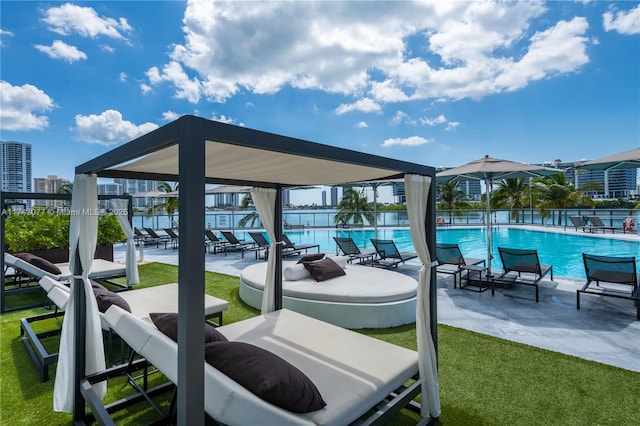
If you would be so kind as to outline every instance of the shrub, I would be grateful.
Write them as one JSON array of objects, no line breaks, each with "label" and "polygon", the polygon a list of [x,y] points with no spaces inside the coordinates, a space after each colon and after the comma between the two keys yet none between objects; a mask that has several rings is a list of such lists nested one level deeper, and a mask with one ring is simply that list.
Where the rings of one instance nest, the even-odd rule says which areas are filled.
[{"label": "shrub", "polygon": [[[35,209],[26,214],[22,212],[9,212],[5,220],[5,244],[7,249],[12,252],[25,252],[56,248],[68,248],[69,236],[70,216],[66,214],[57,214],[44,209]],[[125,239],[125,236],[115,215],[101,215],[98,221],[98,245],[111,244]]]}]

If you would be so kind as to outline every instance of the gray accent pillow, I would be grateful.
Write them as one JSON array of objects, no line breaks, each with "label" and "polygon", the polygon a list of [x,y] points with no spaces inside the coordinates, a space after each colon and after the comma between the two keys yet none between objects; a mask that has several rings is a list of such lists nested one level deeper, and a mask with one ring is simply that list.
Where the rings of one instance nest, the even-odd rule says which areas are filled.
[{"label": "gray accent pillow", "polygon": [[[149,313],[150,317],[155,326],[163,333],[173,340],[177,342],[178,328],[177,322],[178,322],[178,313]],[[209,324],[205,324],[204,339],[204,344],[218,341],[227,341],[227,338]]]},{"label": "gray accent pillow", "polygon": [[319,282],[327,280],[335,277],[347,275],[346,274],[345,270],[333,260],[329,258],[325,258],[312,262],[307,262],[303,263],[303,264],[315,281]]},{"label": "gray accent pillow", "polygon": [[304,413],[318,410],[327,405],[315,385],[304,373],[288,362],[275,354],[257,346],[242,342],[213,342],[205,345],[205,358],[208,363],[262,399],[284,409],[298,413]]},{"label": "gray accent pillow", "polygon": [[128,303],[121,296],[114,292],[110,291],[104,287],[99,284],[92,281],[92,288],[98,307],[99,311],[103,313],[112,305],[116,305],[130,313],[131,313],[131,309]]},{"label": "gray accent pillow", "polygon": [[49,261],[43,258],[38,256],[31,253],[15,253],[14,256],[19,258],[32,265],[38,267],[38,268],[55,275],[60,275],[61,271],[56,265]]},{"label": "gray accent pillow", "polygon": [[325,253],[314,253],[310,254],[306,254],[301,257],[297,262],[298,264],[308,262],[319,260],[324,258],[325,257]]}]

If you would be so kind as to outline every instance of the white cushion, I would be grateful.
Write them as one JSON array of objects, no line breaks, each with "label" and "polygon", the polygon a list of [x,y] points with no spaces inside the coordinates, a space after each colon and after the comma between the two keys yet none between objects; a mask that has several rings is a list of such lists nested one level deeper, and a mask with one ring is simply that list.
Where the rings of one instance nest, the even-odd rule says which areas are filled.
[{"label": "white cushion", "polygon": [[303,266],[305,265],[301,264],[295,264],[287,266],[283,269],[283,276],[285,280],[292,281],[296,281],[308,278],[310,278],[310,274],[308,270]]}]

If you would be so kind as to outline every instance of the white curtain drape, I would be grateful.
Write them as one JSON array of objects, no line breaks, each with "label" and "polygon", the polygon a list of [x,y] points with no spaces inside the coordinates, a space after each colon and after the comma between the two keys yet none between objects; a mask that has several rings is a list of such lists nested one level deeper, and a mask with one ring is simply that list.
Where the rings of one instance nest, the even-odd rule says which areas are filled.
[{"label": "white curtain drape", "polygon": [[127,285],[135,285],[139,284],[139,276],[136,258],[136,253],[134,237],[134,231],[128,219],[128,200],[124,199],[110,199],[112,207],[121,226],[127,237],[126,248],[126,267]]},{"label": "white curtain drape", "polygon": [[436,354],[431,332],[430,305],[431,268],[435,267],[436,263],[432,262],[427,243],[426,218],[427,204],[431,182],[431,177],[416,175],[405,175],[405,192],[407,203],[407,208],[413,245],[420,260],[423,264],[419,274],[416,316],[416,322],[417,344],[419,356],[419,369],[422,393],[421,415],[425,416],[438,417],[441,411],[439,393],[439,383]]},{"label": "white curtain drape", "polygon": [[[97,176],[81,175],[76,175],[74,181],[74,188],[71,206],[70,237],[70,269],[74,272],[77,251],[79,255],[82,272],[81,278],[86,302],[86,359],[85,374],[91,374],[105,369],[105,363],[102,333],[99,312],[89,279],[91,269],[97,241],[98,218],[97,199]],[[76,279],[72,279],[71,284],[71,293],[66,309],[60,339],[59,355],[54,386],[53,404],[54,411],[72,413],[74,401],[74,336],[76,329],[75,306],[77,302],[75,296]],[[96,393],[101,399],[106,393],[106,381],[93,385]]]},{"label": "white curtain drape", "polygon": [[271,242],[268,254],[267,263],[267,272],[263,294],[261,314],[265,314],[274,310],[275,275],[276,253],[275,247],[277,243],[274,229],[276,192],[276,189],[253,187],[250,192],[252,199],[260,218],[263,226]]}]

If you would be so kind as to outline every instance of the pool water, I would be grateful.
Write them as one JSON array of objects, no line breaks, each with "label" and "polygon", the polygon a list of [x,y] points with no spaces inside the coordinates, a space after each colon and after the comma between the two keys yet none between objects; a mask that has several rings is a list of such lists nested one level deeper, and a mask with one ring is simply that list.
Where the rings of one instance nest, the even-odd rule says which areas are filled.
[{"label": "pool water", "polygon": [[[498,269],[502,267],[497,247],[537,249],[541,263],[553,265],[554,276],[563,277],[585,278],[584,266],[581,253],[616,256],[636,256],[638,270],[640,270],[640,242],[628,241],[559,233],[508,228],[494,228],[492,234],[492,249],[493,255],[492,268]],[[374,237],[374,230],[333,230],[311,229],[299,231],[287,231],[287,234],[294,243],[307,243],[314,242],[320,245],[320,250],[331,254],[337,249],[333,236],[351,237],[360,248],[373,248],[370,239]],[[458,244],[464,256],[485,259],[487,254],[486,243],[486,230],[482,228],[462,228],[460,229],[438,229],[436,235],[437,242]],[[414,251],[409,229],[378,229],[378,239],[393,239],[400,251]]]}]

